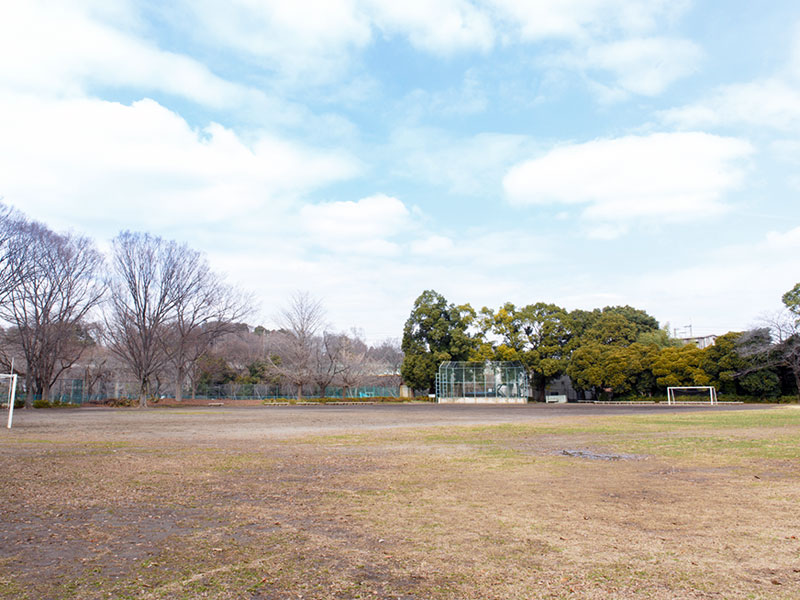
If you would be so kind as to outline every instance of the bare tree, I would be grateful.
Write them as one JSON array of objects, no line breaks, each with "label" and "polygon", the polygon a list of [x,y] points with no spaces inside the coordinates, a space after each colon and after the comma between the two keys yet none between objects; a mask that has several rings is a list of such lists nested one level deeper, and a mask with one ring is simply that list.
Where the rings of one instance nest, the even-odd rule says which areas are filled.
[{"label": "bare tree", "polygon": [[369,351],[369,359],[373,366],[373,373],[379,385],[392,387],[399,386],[402,381],[400,371],[403,361],[403,353],[401,347],[400,340],[390,338],[383,341],[376,346],[371,347]]},{"label": "bare tree", "polygon": [[28,257],[31,247],[27,233],[31,223],[19,212],[0,202],[0,304],[4,303],[12,289],[16,287],[20,281],[30,274],[33,264]]},{"label": "bare tree", "polygon": [[800,320],[795,320],[791,310],[785,310],[761,317],[762,327],[745,331],[737,341],[737,347],[740,354],[748,359],[748,366],[737,375],[743,375],[763,369],[785,368],[789,370],[794,378],[797,394],[800,399]]},{"label": "bare tree", "polygon": [[[108,348],[99,343],[93,343],[82,356],[80,363],[74,366],[80,370],[77,374],[83,381],[83,391],[86,397],[91,400],[94,395],[100,393],[101,389],[107,387],[111,382],[114,375],[114,361],[117,357],[112,356]],[[89,330],[94,340],[102,340],[104,336],[102,325],[98,323],[92,323]]]},{"label": "bare tree", "polygon": [[113,255],[110,281],[111,299],[106,324],[109,348],[127,365],[138,381],[139,407],[146,407],[155,375],[164,368],[168,359],[161,340],[177,305],[181,300],[181,276],[184,272],[183,265],[195,255],[188,247],[149,234],[124,231],[113,240]]},{"label": "bare tree", "polygon": [[306,292],[297,292],[291,298],[288,306],[282,310],[276,319],[281,329],[267,337],[268,345],[267,359],[271,368],[282,378],[295,386],[297,400],[302,399],[304,387],[314,382],[316,374],[315,346],[318,341],[317,336],[324,324],[324,311],[320,302]]},{"label": "bare tree", "polygon": [[339,357],[342,346],[340,339],[341,336],[327,332],[323,332],[314,345],[315,369],[315,374],[314,381],[319,391],[320,395],[325,395],[327,389],[336,379],[340,372],[341,368]]},{"label": "bare tree", "polygon": [[[6,255],[7,291],[0,308],[0,317],[12,326],[6,333],[16,339],[26,364],[26,391],[41,395],[43,400],[48,400],[51,387],[62,373],[74,364],[91,341],[83,324],[84,317],[101,301],[105,289],[98,275],[104,260],[90,239],[72,234],[56,234],[40,223],[18,220],[8,243],[12,247],[25,248],[19,252],[11,251]],[[27,393],[26,404],[31,405],[31,394]]]},{"label": "bare tree", "polygon": [[206,259],[199,253],[185,250],[178,279],[174,316],[164,330],[162,346],[175,372],[176,382],[175,397],[178,402],[182,400],[183,386],[200,358],[210,349],[214,342],[224,335],[235,331],[238,322],[252,312],[252,298],[226,284],[222,278],[211,271]]},{"label": "bare tree", "polygon": [[262,335],[251,332],[248,326],[242,322],[231,326],[232,330],[225,333],[215,340],[206,355],[223,360],[239,375],[245,375],[249,370],[249,366],[258,363],[264,363],[268,344],[266,334]]},{"label": "bare tree", "polygon": [[790,311],[785,308],[782,309],[764,312],[759,315],[754,324],[751,325],[751,330],[767,329],[773,342],[780,343],[795,333],[795,327],[794,320]]},{"label": "bare tree", "polygon": [[353,388],[363,385],[371,370],[371,366],[368,357],[368,348],[357,331],[353,329],[351,337],[344,334],[340,336],[340,348],[338,358],[340,367],[336,381],[343,387],[343,397],[349,397]]}]

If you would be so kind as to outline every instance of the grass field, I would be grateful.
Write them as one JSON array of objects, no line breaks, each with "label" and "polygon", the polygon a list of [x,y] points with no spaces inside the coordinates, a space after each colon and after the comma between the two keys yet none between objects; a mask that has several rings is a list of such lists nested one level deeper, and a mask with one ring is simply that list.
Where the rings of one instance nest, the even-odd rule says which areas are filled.
[{"label": "grass field", "polygon": [[[368,426],[370,412],[355,424],[318,429],[305,427],[304,417],[325,421],[327,413],[295,410],[292,423],[279,433],[259,433],[258,423],[283,418],[277,409],[108,411],[87,417],[87,411],[21,411],[19,428],[0,435],[3,469],[0,487],[0,599],[337,598],[471,599],[588,598],[800,598],[800,411],[796,406],[753,410],[692,412],[653,410],[647,414],[543,416],[483,424],[427,424],[408,427]],[[234,426],[240,417],[250,428]]]}]

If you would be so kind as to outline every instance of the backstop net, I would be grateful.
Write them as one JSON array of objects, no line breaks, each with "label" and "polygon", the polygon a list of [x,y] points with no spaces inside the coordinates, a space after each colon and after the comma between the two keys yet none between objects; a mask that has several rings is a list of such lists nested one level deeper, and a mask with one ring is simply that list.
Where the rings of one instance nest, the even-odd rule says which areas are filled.
[{"label": "backstop net", "polygon": [[440,403],[527,403],[529,395],[529,385],[527,373],[523,365],[518,361],[487,361],[483,362],[447,361],[440,364],[436,379],[436,400]]}]

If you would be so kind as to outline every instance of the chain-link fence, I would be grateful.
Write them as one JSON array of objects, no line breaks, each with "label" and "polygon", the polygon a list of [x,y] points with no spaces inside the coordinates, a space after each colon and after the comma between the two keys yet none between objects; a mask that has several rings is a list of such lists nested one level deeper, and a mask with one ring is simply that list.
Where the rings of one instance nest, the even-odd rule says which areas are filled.
[{"label": "chain-link fence", "polygon": [[[81,379],[64,379],[59,381],[50,389],[50,403],[73,404],[81,404],[93,402],[102,402],[112,399],[138,399],[139,387],[137,382],[102,382],[89,386]],[[183,399],[233,399],[252,400],[289,399],[297,397],[297,387],[290,385],[262,384],[238,384],[231,383],[216,385],[199,384],[196,389],[184,388]],[[356,386],[348,388],[330,386],[322,390],[304,388],[302,396],[309,399],[320,398],[370,398],[374,397],[395,398],[400,396],[400,386]],[[151,395],[156,398],[172,398],[175,394],[174,384],[161,385],[156,381],[151,390]],[[26,400],[26,394],[24,390],[17,393],[18,400]],[[33,395],[32,400],[40,400],[40,395]]]}]

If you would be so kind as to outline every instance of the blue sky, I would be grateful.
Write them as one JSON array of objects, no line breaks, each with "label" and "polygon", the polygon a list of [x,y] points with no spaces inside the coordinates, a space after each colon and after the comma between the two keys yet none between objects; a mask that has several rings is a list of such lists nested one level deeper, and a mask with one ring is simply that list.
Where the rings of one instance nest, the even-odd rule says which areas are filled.
[{"label": "blue sky", "polygon": [[691,324],[696,335],[744,329],[780,305],[780,295],[800,279],[800,3],[705,2],[641,0],[414,0],[176,1],[172,3],[80,0],[50,3],[33,0],[0,7],[0,197],[56,229],[72,229],[95,237],[103,248],[120,229],[147,230],[206,251],[214,268],[262,299],[258,321],[268,324],[293,290],[307,290],[324,301],[333,329],[361,328],[369,340],[398,336],[416,295],[433,287],[453,302],[496,307],[503,303],[553,302],[571,309],[630,303],[679,328]]}]

